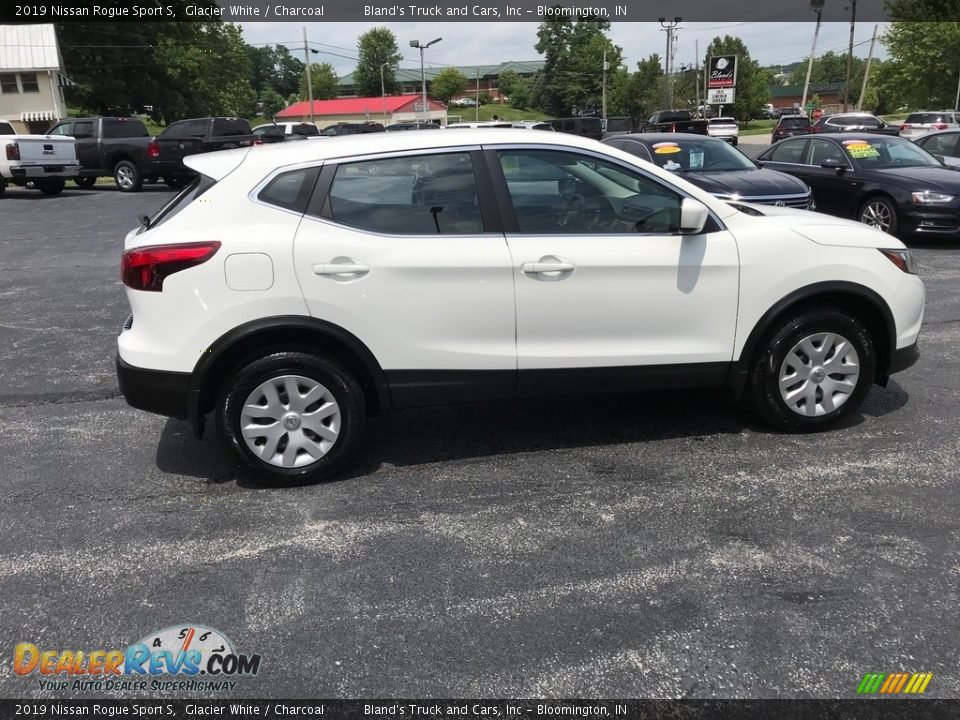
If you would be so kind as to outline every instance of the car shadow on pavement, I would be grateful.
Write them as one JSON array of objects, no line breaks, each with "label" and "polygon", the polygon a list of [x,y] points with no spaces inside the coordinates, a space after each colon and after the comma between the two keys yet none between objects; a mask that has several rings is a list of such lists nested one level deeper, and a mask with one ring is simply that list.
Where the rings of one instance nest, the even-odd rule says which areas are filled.
[{"label": "car shadow on pavement", "polygon": [[[336,480],[344,480],[369,475],[384,466],[411,466],[448,461],[456,461],[507,454],[612,446],[622,444],[688,438],[698,439],[747,432],[759,435],[775,435],[779,432],[759,421],[745,405],[735,403],[724,390],[687,390],[623,395],[577,396],[521,401],[506,401],[406,410],[368,419],[365,442],[359,456]],[[163,430],[155,457],[161,472],[200,478],[213,483],[237,482],[240,487],[262,487],[255,474],[238,463],[218,442],[212,420],[208,417],[206,435],[200,442],[193,438],[186,423],[170,419]],[[905,406],[910,396],[893,381],[886,389],[874,388],[859,410],[834,428],[843,429],[859,426],[868,417],[879,418]]]}]

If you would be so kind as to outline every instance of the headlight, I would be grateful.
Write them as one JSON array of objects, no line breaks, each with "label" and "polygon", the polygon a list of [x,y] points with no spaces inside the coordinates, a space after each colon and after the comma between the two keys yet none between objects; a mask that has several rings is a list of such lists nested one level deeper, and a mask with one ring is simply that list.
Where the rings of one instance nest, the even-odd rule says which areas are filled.
[{"label": "headlight", "polygon": [[892,262],[902,271],[909,274],[917,275],[917,268],[914,257],[909,250],[880,249],[879,251]]},{"label": "headlight", "polygon": [[913,203],[919,205],[940,205],[954,202],[955,196],[943,193],[927,190],[912,192]]}]

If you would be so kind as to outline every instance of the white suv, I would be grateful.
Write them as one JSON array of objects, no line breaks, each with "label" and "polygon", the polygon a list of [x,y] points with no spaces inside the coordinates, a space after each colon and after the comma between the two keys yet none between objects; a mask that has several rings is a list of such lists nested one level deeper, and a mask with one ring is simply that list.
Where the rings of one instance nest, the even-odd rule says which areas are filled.
[{"label": "white suv", "polygon": [[132,406],[188,420],[197,434],[211,411],[225,444],[269,481],[287,485],[329,478],[358,450],[366,414],[414,406],[556,394],[726,385],[735,399],[745,393],[765,420],[782,430],[814,430],[856,410],[871,387],[915,362],[925,294],[909,252],[893,237],[854,222],[797,210],[722,202],[675,175],[617,149],[568,134],[495,129],[442,133],[391,133],[333,138],[326,142],[254,147],[189,157],[186,162],[200,177],[126,239],[121,271],[132,313],[119,337],[119,386]]}]

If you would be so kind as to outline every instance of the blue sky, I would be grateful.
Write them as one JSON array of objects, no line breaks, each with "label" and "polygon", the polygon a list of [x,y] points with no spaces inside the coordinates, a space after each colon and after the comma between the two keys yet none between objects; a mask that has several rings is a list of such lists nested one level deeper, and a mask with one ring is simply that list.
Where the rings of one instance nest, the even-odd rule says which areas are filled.
[{"label": "blue sky", "polygon": [[[441,36],[441,42],[426,51],[427,65],[443,66],[448,65],[493,64],[508,60],[536,59],[536,23],[413,23],[270,23],[241,23],[247,43],[285,43],[294,51],[296,42],[302,48],[302,28],[306,27],[309,39],[322,54],[312,56],[314,60],[331,63],[341,75],[351,72],[355,65],[357,36],[371,27],[386,25],[394,31],[404,57],[401,67],[419,67],[419,54],[407,44],[409,40],[428,41]],[[813,36],[814,23],[709,23],[681,23],[675,60],[676,65],[695,62],[697,40],[702,55],[713,36],[727,34],[738,36],[745,42],[753,57],[763,64],[790,64],[808,56]],[[633,70],[637,61],[655,53],[663,55],[665,50],[665,35],[656,23],[613,23],[610,34],[614,42],[622,47],[629,65]],[[829,50],[846,53],[849,31],[848,23],[824,23],[818,45],[818,55]],[[866,58],[874,23],[857,23],[855,54]],[[886,58],[886,50],[878,40],[875,57]],[[886,26],[880,23],[881,34]]]}]

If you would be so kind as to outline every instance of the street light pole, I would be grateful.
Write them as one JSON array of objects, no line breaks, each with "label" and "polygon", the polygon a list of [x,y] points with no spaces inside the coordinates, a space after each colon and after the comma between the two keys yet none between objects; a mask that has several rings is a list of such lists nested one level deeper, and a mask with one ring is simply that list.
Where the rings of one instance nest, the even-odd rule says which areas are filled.
[{"label": "street light pole", "polygon": [[666,32],[666,55],[664,63],[665,67],[664,109],[670,109],[671,101],[671,74],[673,50],[673,35],[677,27],[681,21],[681,17],[676,17],[671,21],[667,21],[662,16],[659,20],[662,30]]},{"label": "street light pole", "polygon": [[808,61],[808,65],[801,104],[801,111],[806,114],[806,106],[812,71],[821,24],[823,8],[826,0],[811,0],[811,6],[816,12],[817,18],[811,53]]},{"label": "street light pole", "polygon": [[604,130],[606,129],[607,111],[607,75],[609,68],[609,64],[607,61],[607,51],[604,49],[603,58],[603,67],[602,90],[602,117],[604,125]]},{"label": "street light pole", "polygon": [[384,122],[385,126],[387,122],[387,117],[385,101],[385,97],[386,95],[385,90],[384,67],[390,63],[381,63],[380,66],[381,92],[382,107]]},{"label": "street light pole", "polygon": [[425,44],[421,44],[418,40],[412,40],[408,43],[411,47],[419,49],[420,53],[422,88],[422,99],[423,111],[425,114],[425,119],[429,119],[426,84],[425,78],[424,55],[424,51],[431,46],[441,41],[443,39],[439,37]]},{"label": "street light pole", "polygon": [[856,18],[857,0],[851,0],[851,19],[847,63],[846,78],[844,92],[844,98],[843,111],[847,112],[849,108],[849,86],[851,81],[852,69],[852,64],[854,41]]},{"label": "street light pole", "polygon": [[314,113],[314,100],[312,84],[312,78],[310,58],[310,50],[308,45],[306,29],[303,25],[303,33],[306,71],[308,94],[309,110],[310,122],[315,124]]}]

